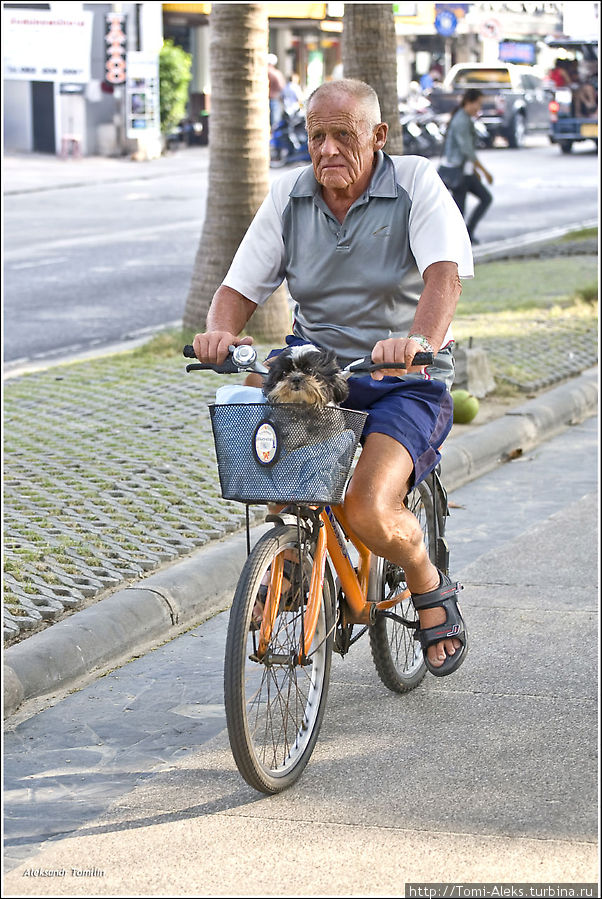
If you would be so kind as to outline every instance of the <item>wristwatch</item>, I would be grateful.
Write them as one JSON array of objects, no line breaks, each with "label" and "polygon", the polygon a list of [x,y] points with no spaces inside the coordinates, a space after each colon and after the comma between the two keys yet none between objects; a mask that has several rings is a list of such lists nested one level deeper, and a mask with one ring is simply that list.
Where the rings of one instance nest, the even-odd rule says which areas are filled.
[{"label": "wristwatch", "polygon": [[416,334],[408,334],[408,338],[409,338],[419,343],[424,351],[427,352],[434,353],[434,349],[428,339],[424,335]]}]

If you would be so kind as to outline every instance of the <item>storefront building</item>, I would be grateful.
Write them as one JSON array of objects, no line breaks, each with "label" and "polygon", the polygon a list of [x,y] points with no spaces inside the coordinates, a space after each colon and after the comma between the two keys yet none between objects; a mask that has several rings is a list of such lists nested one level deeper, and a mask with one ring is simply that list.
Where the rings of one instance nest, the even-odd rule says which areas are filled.
[{"label": "storefront building", "polygon": [[[158,114],[158,55],[164,38],[170,38],[192,56],[188,114],[193,121],[210,114],[209,37],[211,3],[147,3],[4,3],[4,144],[6,150],[114,155],[138,150],[149,157],[160,153]],[[594,18],[600,4],[542,3],[399,3],[393,4],[397,39],[398,92],[401,99],[435,64],[443,76],[455,62],[473,61],[492,62],[499,58],[547,67],[552,64],[543,41],[548,35],[562,35],[564,19],[572,7],[591,8]],[[268,2],[269,51],[277,56],[279,69],[288,77],[296,72],[305,94],[324,81],[342,76],[342,35],[344,23],[344,3]],[[122,51],[128,60],[122,69],[119,57]]]},{"label": "storefront building", "polygon": [[148,156],[160,155],[161,149],[158,113],[158,55],[163,41],[161,9],[157,3],[74,3],[3,4],[4,151],[54,153],[68,155],[117,155],[127,152],[143,152]]}]

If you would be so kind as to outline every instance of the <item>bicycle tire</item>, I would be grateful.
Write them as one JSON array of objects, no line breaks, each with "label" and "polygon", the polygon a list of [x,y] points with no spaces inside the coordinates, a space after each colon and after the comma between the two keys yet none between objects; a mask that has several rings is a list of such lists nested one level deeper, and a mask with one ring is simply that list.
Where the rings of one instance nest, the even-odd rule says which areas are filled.
[{"label": "bicycle tire", "polygon": [[[427,670],[420,643],[414,639],[414,629],[392,619],[379,616],[369,631],[372,656],[379,678],[386,687],[394,692],[405,693],[414,689],[422,682]],[[428,554],[433,563],[437,565],[437,533],[433,498],[430,486],[424,481],[408,495],[407,506],[417,517],[421,525]],[[373,557],[370,579],[370,600],[377,601],[389,599],[407,588],[403,569],[380,557]],[[390,610],[410,621],[417,621],[417,614],[409,597]],[[444,518],[439,523],[439,536],[443,535]]]},{"label": "bicycle tire", "polygon": [[[278,793],[292,785],[302,773],[312,754],[320,729],[326,706],[332,655],[334,608],[329,579],[325,577],[323,594],[316,632],[309,654],[312,663],[302,666],[292,660],[293,653],[299,648],[302,615],[299,601],[287,604],[284,596],[279,606],[265,659],[277,653],[280,660],[287,655],[291,657],[290,665],[257,661],[257,633],[253,633],[251,621],[260,586],[275,557],[284,552],[298,554],[298,533],[296,525],[284,525],[273,528],[259,540],[247,559],[238,584],[230,614],[225,653],[224,690],[227,727],[232,753],[240,773],[249,785],[266,794]],[[302,528],[301,533],[305,596],[313,564],[313,547],[308,533]]]}]

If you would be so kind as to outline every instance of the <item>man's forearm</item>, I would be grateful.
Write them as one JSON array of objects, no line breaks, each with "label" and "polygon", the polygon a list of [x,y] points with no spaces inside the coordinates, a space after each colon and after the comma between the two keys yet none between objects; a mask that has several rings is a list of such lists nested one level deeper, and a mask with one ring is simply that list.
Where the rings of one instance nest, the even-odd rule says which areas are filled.
[{"label": "man's forearm", "polygon": [[228,332],[236,336],[242,332],[251,316],[258,306],[235,290],[222,284],[217,290],[213,298],[207,317],[206,330]]},{"label": "man's forearm", "polygon": [[410,333],[423,335],[428,339],[436,352],[441,348],[446,333],[452,320],[462,288],[458,273],[457,264],[452,262],[437,262],[428,267],[424,273],[425,285],[420,298]]}]

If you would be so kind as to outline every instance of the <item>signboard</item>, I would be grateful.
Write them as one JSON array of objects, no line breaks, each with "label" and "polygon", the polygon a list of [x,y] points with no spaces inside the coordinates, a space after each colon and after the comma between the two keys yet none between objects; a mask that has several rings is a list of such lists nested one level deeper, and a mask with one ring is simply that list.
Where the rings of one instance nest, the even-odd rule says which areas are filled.
[{"label": "signboard", "polygon": [[498,56],[500,61],[518,64],[536,65],[536,48],[535,44],[530,42],[504,41],[499,43]]},{"label": "signboard", "polygon": [[157,136],[160,130],[159,97],[159,80],[158,57],[151,59],[138,52],[131,52],[128,59],[128,69],[126,85],[126,100],[127,138],[139,138],[145,133],[156,132]]},{"label": "signboard", "polygon": [[443,10],[437,14],[435,20],[435,27],[437,32],[443,36],[447,37],[452,35],[455,33],[457,26],[457,16],[450,10]]},{"label": "signboard", "polygon": [[11,80],[48,81],[87,83],[90,79],[90,63],[93,13],[76,11],[68,15],[33,9],[3,9],[4,78]]},{"label": "signboard", "polygon": [[162,4],[162,8],[163,12],[168,12],[209,15],[211,10],[211,3],[205,3],[186,2],[182,3],[166,3]]},{"label": "signboard", "polygon": [[310,19],[319,20],[324,19],[326,12],[326,3],[306,2],[271,2],[266,4],[269,19],[280,18]]},{"label": "signboard", "polygon": [[481,23],[480,29],[480,33],[483,38],[499,41],[502,36],[502,27],[499,21],[495,19],[489,19]]},{"label": "signboard", "polygon": [[432,26],[435,16],[435,3],[397,3],[393,5],[394,16],[397,22],[407,26],[418,26],[423,25],[428,26]]},{"label": "signboard", "polygon": [[126,82],[126,53],[127,49],[126,34],[126,16],[118,13],[107,13],[105,17],[105,76],[104,80],[112,85],[120,85]]}]

